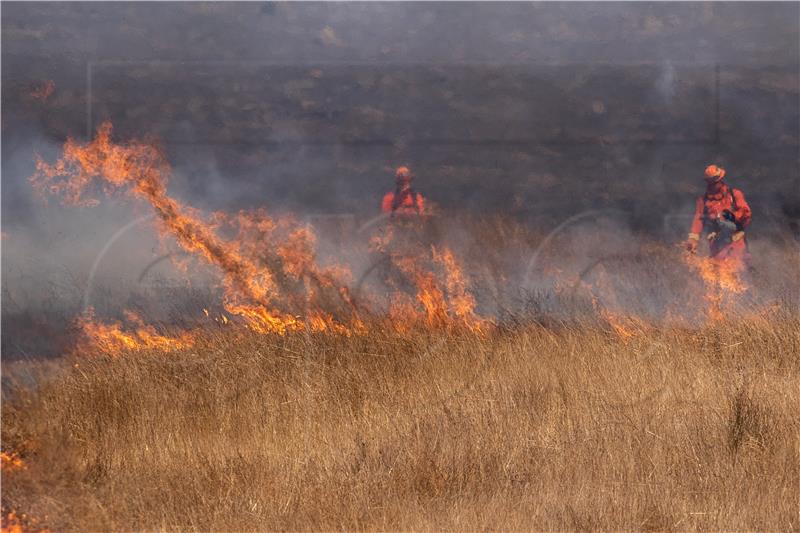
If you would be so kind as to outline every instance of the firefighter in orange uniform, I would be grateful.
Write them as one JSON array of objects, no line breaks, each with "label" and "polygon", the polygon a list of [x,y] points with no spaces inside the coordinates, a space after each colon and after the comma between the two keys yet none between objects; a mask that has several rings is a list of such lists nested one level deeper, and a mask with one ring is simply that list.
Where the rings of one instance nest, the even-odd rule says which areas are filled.
[{"label": "firefighter in orange uniform", "polygon": [[752,214],[743,194],[740,190],[731,187],[724,182],[725,170],[717,165],[710,165],[705,170],[706,190],[703,196],[697,198],[695,212],[687,243],[687,250],[692,253],[696,252],[701,235],[705,232],[709,247],[710,257],[717,260],[729,260],[745,262],[748,258],[748,254],[744,231],[751,222]]},{"label": "firefighter in orange uniform", "polygon": [[413,176],[409,168],[402,166],[396,170],[396,188],[394,192],[389,192],[383,197],[382,204],[382,212],[393,216],[397,214],[404,215],[419,215],[424,213],[424,198],[411,187]]}]

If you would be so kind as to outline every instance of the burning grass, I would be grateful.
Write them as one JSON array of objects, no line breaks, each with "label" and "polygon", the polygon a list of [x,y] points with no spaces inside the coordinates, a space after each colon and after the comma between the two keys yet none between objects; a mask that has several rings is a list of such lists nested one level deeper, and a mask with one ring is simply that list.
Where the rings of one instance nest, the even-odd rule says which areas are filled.
[{"label": "burning grass", "polygon": [[[321,266],[313,228],[288,217],[268,216],[263,210],[205,216],[166,193],[169,165],[154,145],[137,141],[114,143],[107,123],[90,144],[66,143],[63,158],[50,165],[40,161],[31,183],[71,204],[87,204],[92,190],[119,191],[151,207],[156,216],[158,234],[218,275],[213,300],[182,314],[201,318],[169,324],[120,308],[116,319],[87,312],[76,320],[77,337],[67,355],[55,362],[19,365],[24,372],[6,372],[3,430],[4,513],[8,527],[85,531],[441,530],[445,529],[780,530],[800,528],[796,508],[800,478],[800,319],[797,314],[796,249],[783,246],[758,276],[643,239],[623,254],[590,251],[601,234],[596,221],[580,235],[550,235],[533,242],[519,226],[481,222],[461,231],[475,239],[456,253],[444,242],[423,242],[414,224],[395,222],[370,240],[369,251],[379,257],[358,281],[344,264]],[[525,279],[523,303],[506,298]],[[363,280],[373,270],[382,283]]]},{"label": "burning grass", "polygon": [[463,529],[540,530],[798,530],[797,508],[800,480],[800,320],[792,316],[768,316],[696,330],[667,328],[622,338],[609,328],[590,325],[550,328],[530,324],[485,334],[424,328],[405,333],[371,326],[365,334],[293,333],[282,336],[222,332],[205,337],[193,347],[169,352],[151,348],[116,356],[80,357],[43,377],[37,390],[20,387],[4,405],[4,447],[18,450],[26,468],[4,472],[4,506],[47,518],[47,526],[62,531],[459,530]]},{"label": "burning grass", "polygon": [[[224,311],[239,317],[251,330],[266,334],[299,331],[333,331],[350,334],[363,330],[363,313],[370,313],[369,301],[355,302],[349,292],[350,271],[345,265],[321,266],[316,253],[316,237],[311,227],[300,224],[291,216],[277,218],[269,216],[263,209],[233,214],[216,212],[208,220],[195,209],[168,195],[167,183],[171,173],[170,165],[155,143],[138,141],[116,142],[111,139],[112,125],[108,121],[99,127],[95,139],[83,145],[71,139],[64,144],[62,157],[51,165],[39,159],[30,182],[44,199],[49,194],[57,196],[67,205],[90,206],[100,202],[91,194],[101,188],[108,196],[118,192],[149,205],[158,220],[156,231],[162,240],[171,240],[201,264],[212,267],[218,273]],[[475,301],[467,289],[467,281],[452,251],[419,245],[412,255],[391,253],[384,254],[414,287],[415,299],[392,310],[392,314],[405,313],[398,321],[405,328],[418,322],[441,326],[466,326],[478,330],[485,326],[484,321],[474,313]],[[79,319],[86,341],[102,348],[110,343],[120,347],[186,346],[190,341],[184,332],[178,340],[159,335],[137,317],[126,320],[135,331],[126,333],[122,324],[97,324],[91,315]],[[397,290],[397,299],[404,299],[403,290]]]}]

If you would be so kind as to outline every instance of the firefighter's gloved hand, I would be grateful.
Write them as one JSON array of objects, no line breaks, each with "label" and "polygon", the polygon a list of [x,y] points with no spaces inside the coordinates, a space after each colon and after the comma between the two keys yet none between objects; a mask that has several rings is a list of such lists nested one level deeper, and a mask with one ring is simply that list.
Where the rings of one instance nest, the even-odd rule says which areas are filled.
[{"label": "firefighter's gloved hand", "polygon": [[698,245],[698,241],[697,239],[689,238],[686,242],[686,249],[689,253],[694,254],[696,253]]},{"label": "firefighter's gloved hand", "polygon": [[745,232],[743,231],[737,231],[731,236],[731,240],[732,242],[736,242],[740,240],[744,237]]},{"label": "firefighter's gloved hand", "polygon": [[718,233],[716,232],[709,232],[706,238],[710,242],[716,240],[717,236],[718,238]]}]

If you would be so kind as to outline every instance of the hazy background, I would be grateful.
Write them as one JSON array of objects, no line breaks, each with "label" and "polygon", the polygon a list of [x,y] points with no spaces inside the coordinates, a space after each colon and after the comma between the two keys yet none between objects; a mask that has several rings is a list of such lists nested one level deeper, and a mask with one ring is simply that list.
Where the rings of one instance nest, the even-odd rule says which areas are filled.
[{"label": "hazy background", "polygon": [[[418,174],[416,187],[445,213],[459,211],[510,214],[539,232],[591,208],[623,211],[624,228],[674,242],[685,235],[695,196],[703,190],[702,170],[712,160],[727,167],[730,182],[744,191],[753,208],[752,241],[767,241],[787,229],[797,237],[800,203],[800,4],[796,3],[160,3],[2,3],[2,229],[4,348],[11,314],[47,310],[70,301],[79,310],[88,271],[105,244],[122,227],[149,211],[125,202],[106,202],[94,209],[61,208],[54,200],[47,207],[34,198],[26,178],[33,173],[35,153],[54,161],[67,135],[85,140],[100,122],[111,119],[118,138],[157,137],[174,167],[170,194],[205,210],[266,207],[316,218],[339,215],[357,224],[377,214],[381,195],[393,186],[393,167],[406,163]],[[145,223],[123,234],[103,261],[95,285],[105,287],[138,275],[144,265],[162,253]]]}]

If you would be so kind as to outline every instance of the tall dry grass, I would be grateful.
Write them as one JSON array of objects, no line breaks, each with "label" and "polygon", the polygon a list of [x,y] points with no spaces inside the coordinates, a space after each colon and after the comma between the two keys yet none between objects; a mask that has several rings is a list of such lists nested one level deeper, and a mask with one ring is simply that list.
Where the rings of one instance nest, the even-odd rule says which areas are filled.
[{"label": "tall dry grass", "polygon": [[465,530],[799,531],[800,444],[800,318],[774,315],[700,329],[643,330],[627,341],[601,325],[550,327],[519,325],[482,336],[464,332],[418,331],[404,335],[376,329],[363,336],[291,335],[283,338],[219,335],[188,351],[165,354],[144,352],[80,359],[43,373],[37,389],[21,384],[3,404],[3,446],[19,450],[28,467],[4,474],[3,507],[27,511],[58,531]]}]

